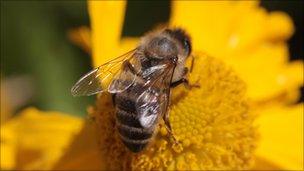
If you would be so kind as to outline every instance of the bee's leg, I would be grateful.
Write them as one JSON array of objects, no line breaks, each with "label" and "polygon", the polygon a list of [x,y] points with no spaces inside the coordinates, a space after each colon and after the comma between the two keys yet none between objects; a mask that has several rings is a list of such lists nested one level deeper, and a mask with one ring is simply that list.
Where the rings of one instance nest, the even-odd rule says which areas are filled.
[{"label": "bee's leg", "polygon": [[169,112],[167,112],[163,115],[163,119],[165,123],[165,126],[168,132],[173,139],[175,143],[178,143],[177,139],[175,137],[172,131],[171,125],[169,119]]},{"label": "bee's leg", "polygon": [[192,84],[189,83],[188,79],[184,78],[181,79],[175,82],[172,82],[170,85],[171,88],[173,88],[183,83],[187,89],[196,88],[200,88],[200,85],[198,83]]},{"label": "bee's leg", "polygon": [[[171,83],[170,86],[172,88],[176,87],[181,84],[183,83],[187,89],[195,88],[199,88],[201,86],[198,83],[198,82],[194,84],[190,84],[188,79],[186,77],[189,71],[190,70],[186,67],[184,67],[184,71],[183,75],[184,77],[177,81]],[[193,62],[192,62],[191,66],[190,71],[191,72],[193,65],[192,66]],[[195,58],[191,58],[193,59]],[[191,60],[193,61],[195,60]]]},{"label": "bee's leg", "polygon": [[[189,81],[185,78],[183,78],[179,80],[171,83],[170,86],[170,88],[172,88],[176,87],[181,84]],[[183,76],[185,77],[189,71],[190,70],[186,67],[184,67],[183,70]]]},{"label": "bee's leg", "polygon": [[183,78],[179,80],[171,83],[170,86],[172,88],[174,88],[183,83],[187,82],[188,84],[188,80],[184,78]]},{"label": "bee's leg", "polygon": [[192,54],[191,56],[191,60],[190,73],[192,73],[194,67],[195,59],[195,58]]}]

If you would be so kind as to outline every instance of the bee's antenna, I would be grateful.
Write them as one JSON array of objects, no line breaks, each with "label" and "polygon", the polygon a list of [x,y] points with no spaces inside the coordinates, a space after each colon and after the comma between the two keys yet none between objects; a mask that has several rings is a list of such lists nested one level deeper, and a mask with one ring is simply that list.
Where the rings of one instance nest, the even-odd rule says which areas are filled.
[{"label": "bee's antenna", "polygon": [[195,57],[194,55],[190,55],[191,59],[190,73],[192,73],[194,67]]}]

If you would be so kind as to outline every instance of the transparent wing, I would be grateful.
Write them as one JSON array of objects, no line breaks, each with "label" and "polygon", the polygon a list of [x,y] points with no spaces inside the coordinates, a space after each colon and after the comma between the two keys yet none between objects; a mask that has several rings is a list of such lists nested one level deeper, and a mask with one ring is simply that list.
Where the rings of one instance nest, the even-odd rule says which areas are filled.
[{"label": "transparent wing", "polygon": [[165,69],[160,72],[159,76],[155,80],[151,80],[151,82],[146,85],[147,89],[138,97],[136,104],[136,108],[139,118],[139,120],[141,124],[144,128],[149,128],[153,127],[159,118],[161,116],[168,111],[169,100],[170,94],[170,84],[172,79],[173,73],[175,67],[170,64],[171,65],[167,64]]},{"label": "transparent wing", "polygon": [[141,73],[142,77],[143,78],[148,81],[145,82],[145,86],[155,86],[159,84],[160,82],[160,80],[157,80],[166,75],[163,75],[166,73],[164,73],[167,69],[168,71],[168,64],[159,64],[161,65],[157,65],[146,69]]},{"label": "transparent wing", "polygon": [[[122,65],[125,61],[129,61],[131,62],[134,56],[134,52],[137,50],[135,49],[132,50],[94,69],[80,78],[71,89],[71,92],[73,96],[87,96],[95,94],[106,91],[110,91],[112,93],[116,91],[122,91],[129,87],[134,81],[136,75],[134,74],[131,75],[129,71],[122,70]],[[114,80],[125,78],[128,77],[129,81],[123,82],[125,83],[116,82]]]}]

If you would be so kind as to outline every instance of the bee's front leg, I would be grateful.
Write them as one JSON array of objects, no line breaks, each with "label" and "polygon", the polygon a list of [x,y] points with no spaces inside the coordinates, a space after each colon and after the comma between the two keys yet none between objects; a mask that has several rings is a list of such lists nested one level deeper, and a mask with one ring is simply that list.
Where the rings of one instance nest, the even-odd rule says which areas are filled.
[{"label": "bee's front leg", "polygon": [[192,84],[190,84],[188,78],[187,80],[186,76],[188,72],[188,68],[185,67],[184,70],[184,77],[177,81],[171,83],[170,86],[172,88],[173,88],[183,83],[187,89],[196,88],[200,88],[200,85],[198,83]]}]

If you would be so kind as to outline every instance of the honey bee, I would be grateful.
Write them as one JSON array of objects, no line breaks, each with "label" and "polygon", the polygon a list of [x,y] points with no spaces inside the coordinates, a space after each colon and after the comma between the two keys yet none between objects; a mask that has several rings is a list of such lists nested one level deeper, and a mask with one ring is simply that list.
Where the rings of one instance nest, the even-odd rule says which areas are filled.
[{"label": "honey bee", "polygon": [[172,29],[165,28],[151,32],[142,37],[138,46],[134,49],[100,66],[81,77],[77,83],[72,87],[71,92],[73,96],[91,95],[106,91],[112,94],[113,101],[116,111],[116,121],[119,134],[122,141],[128,149],[135,153],[143,150],[145,146],[149,143],[151,139],[159,120],[163,118],[166,127],[169,133],[173,138],[176,143],[176,139],[172,133],[169,117],[170,89],[182,83],[189,84],[186,76],[189,70],[185,65],[186,59],[191,55],[191,43],[189,35],[182,29],[178,28]]}]

